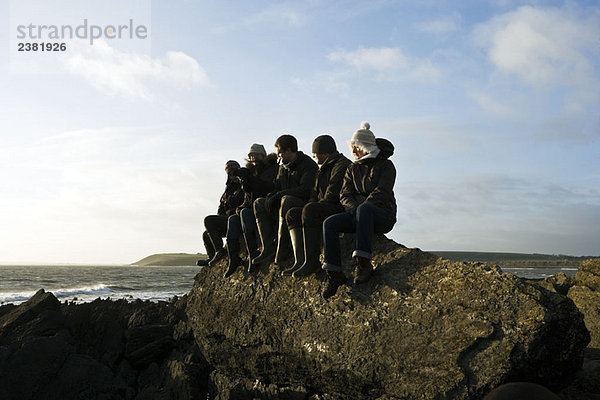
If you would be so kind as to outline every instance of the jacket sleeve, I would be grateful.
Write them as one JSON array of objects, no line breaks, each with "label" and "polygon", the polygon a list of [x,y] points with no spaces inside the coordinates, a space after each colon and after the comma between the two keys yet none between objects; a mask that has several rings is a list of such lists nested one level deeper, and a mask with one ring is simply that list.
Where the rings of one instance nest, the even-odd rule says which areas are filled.
[{"label": "jacket sleeve", "polygon": [[351,166],[350,164],[347,168],[343,178],[341,191],[340,196],[340,202],[346,212],[353,214],[360,203],[359,203],[357,199],[357,195],[354,184],[353,179],[353,175]]},{"label": "jacket sleeve", "polygon": [[298,168],[299,178],[299,184],[297,187],[280,191],[279,190],[279,195],[283,196],[287,195],[291,195],[302,199],[306,201],[309,197],[314,184],[318,167],[316,163],[311,160],[306,162]]},{"label": "jacket sleeve", "polygon": [[366,200],[368,202],[381,207],[388,208],[394,201],[393,189],[396,176],[396,170],[392,162],[386,159],[380,169],[380,174],[374,190],[369,195]]},{"label": "jacket sleeve", "polygon": [[349,162],[340,161],[333,166],[327,188],[323,199],[320,200],[321,202],[332,203],[336,204],[340,202],[340,196],[343,182],[346,172],[348,168]]}]

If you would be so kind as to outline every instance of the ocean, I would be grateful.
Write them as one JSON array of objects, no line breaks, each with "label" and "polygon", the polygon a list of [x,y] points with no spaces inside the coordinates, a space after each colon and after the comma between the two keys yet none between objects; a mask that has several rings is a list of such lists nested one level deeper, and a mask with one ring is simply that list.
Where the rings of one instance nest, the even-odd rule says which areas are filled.
[{"label": "ocean", "polygon": [[[98,298],[115,300],[124,299],[131,301],[137,299],[155,301],[162,301],[187,294],[193,286],[195,276],[202,267],[192,266],[93,266],[58,265],[44,266],[16,266],[0,265],[0,304],[19,304],[27,300],[41,288],[53,293],[61,302],[67,301],[79,303],[92,301]],[[561,271],[573,277],[578,269],[574,267],[556,267],[512,268],[504,267],[503,271],[512,273],[518,276],[530,279],[548,277]]]},{"label": "ocean", "polygon": [[133,300],[137,299],[155,301],[168,300],[176,296],[181,296],[188,293],[193,286],[195,276],[202,267],[194,266],[98,266],[88,265],[84,266],[66,265],[34,266],[11,266],[5,265],[0,267],[0,304],[14,303],[19,304],[27,300],[41,288],[53,293],[59,301],[90,302],[98,298],[116,300],[120,299]]}]

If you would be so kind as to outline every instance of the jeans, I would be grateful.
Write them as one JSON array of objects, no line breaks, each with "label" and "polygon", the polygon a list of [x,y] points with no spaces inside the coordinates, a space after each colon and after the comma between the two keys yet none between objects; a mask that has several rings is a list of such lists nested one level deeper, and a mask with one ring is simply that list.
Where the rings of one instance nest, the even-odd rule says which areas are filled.
[{"label": "jeans", "polygon": [[[208,234],[212,247],[215,252],[223,248],[223,243],[222,238],[225,237],[227,229],[227,223],[228,217],[224,215],[210,215],[204,218],[204,225]],[[207,247],[207,253],[209,250]]]},{"label": "jeans", "polygon": [[330,216],[323,223],[324,252],[325,262],[322,269],[334,271],[341,271],[341,254],[339,236],[340,232],[348,233],[355,232],[353,257],[360,257],[371,259],[372,240],[374,233],[387,233],[392,229],[396,221],[395,214],[391,211],[383,209],[368,203],[364,203],[359,205],[354,215],[349,213],[341,213]]},{"label": "jeans", "polygon": [[238,240],[242,234],[246,234],[248,233],[255,232],[257,228],[255,217],[252,209],[248,208],[244,208],[240,210],[239,215],[235,214],[230,216],[227,223],[227,232],[226,237],[228,241]]}]

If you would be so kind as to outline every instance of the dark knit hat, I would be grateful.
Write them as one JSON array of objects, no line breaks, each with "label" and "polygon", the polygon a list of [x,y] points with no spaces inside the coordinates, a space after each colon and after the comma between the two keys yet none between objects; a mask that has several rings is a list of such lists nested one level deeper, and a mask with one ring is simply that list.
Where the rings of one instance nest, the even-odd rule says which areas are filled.
[{"label": "dark knit hat", "polygon": [[330,135],[321,135],[316,138],[313,142],[312,147],[312,153],[317,154],[322,154],[333,153],[337,151],[335,140]]},{"label": "dark knit hat", "polygon": [[228,162],[227,160],[225,167],[225,171],[229,173],[229,171],[230,171],[241,168],[240,167],[240,165],[237,161],[233,160],[229,160]]}]

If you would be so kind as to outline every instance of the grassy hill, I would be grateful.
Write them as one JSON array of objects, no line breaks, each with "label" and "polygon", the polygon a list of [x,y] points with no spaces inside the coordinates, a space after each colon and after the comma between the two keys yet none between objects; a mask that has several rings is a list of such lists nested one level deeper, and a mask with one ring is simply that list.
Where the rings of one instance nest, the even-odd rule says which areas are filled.
[{"label": "grassy hill", "polygon": [[578,266],[581,261],[596,257],[586,256],[552,255],[535,253],[531,254],[523,253],[482,252],[443,251],[429,251],[432,253],[446,259],[454,261],[475,261],[492,263],[500,265],[511,266]]},{"label": "grassy hill", "polygon": [[198,260],[207,258],[207,256],[203,254],[172,253],[166,254],[157,254],[146,257],[138,261],[130,264],[136,266],[195,266]]}]

